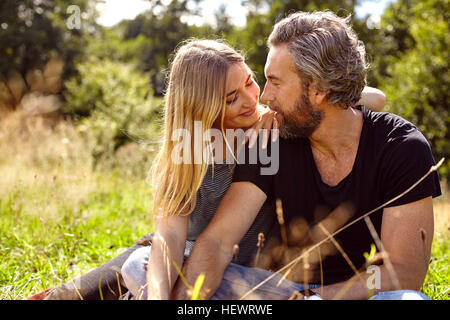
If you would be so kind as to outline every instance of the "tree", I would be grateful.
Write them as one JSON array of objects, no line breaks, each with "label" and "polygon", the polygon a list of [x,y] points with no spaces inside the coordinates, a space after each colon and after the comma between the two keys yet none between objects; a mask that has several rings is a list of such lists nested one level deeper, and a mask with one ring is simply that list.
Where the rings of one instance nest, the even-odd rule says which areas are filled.
[{"label": "tree", "polygon": [[450,132],[449,128],[450,120],[450,77],[449,73],[450,49],[450,0],[398,0],[398,2],[391,4],[381,18],[381,27],[379,35],[383,41],[378,42],[378,52],[374,65],[379,86],[387,95],[387,111],[399,114],[417,126],[430,142],[436,161],[445,156],[447,160],[441,173],[450,182]]},{"label": "tree", "polygon": [[[92,57],[86,61],[77,64],[78,75],[71,78],[67,81],[65,94],[66,102],[64,107],[65,111],[74,115],[78,129],[88,137],[92,144],[92,154],[95,164],[112,156],[116,150],[132,140],[130,137],[146,141],[157,136],[160,129],[155,121],[160,115],[160,102],[154,98],[147,77],[136,69],[133,64]],[[83,117],[76,117],[82,113]]]},{"label": "tree", "polygon": [[5,75],[12,70],[16,70],[24,76],[29,69],[42,67],[49,60],[52,54],[57,53],[65,61],[65,70],[64,75],[68,76],[74,72],[73,63],[75,59],[82,51],[84,41],[83,33],[87,32],[89,26],[94,26],[95,10],[95,1],[81,0],[74,0],[69,3],[80,7],[80,13],[85,13],[83,17],[83,28],[70,30],[66,25],[66,21],[69,16],[67,9],[69,5],[67,1],[57,0],[43,0],[39,1],[27,0],[2,0],[0,4],[0,48],[2,59],[0,59],[0,73]]},{"label": "tree", "polygon": [[181,41],[193,36],[192,30],[188,24],[182,18],[199,14],[197,9],[199,1],[193,1],[197,6],[192,9],[188,6],[189,0],[172,0],[168,5],[164,5],[162,0],[151,0],[152,4],[152,9],[138,16],[134,19],[125,23],[123,38],[125,40],[138,39],[141,35],[139,48],[137,48],[139,57],[139,67],[145,72],[150,74],[152,84],[155,95],[160,95],[164,92],[165,84],[165,71],[171,56],[177,46]]},{"label": "tree", "polygon": [[297,11],[331,10],[341,16],[346,16],[353,14],[355,6],[359,0],[245,0],[241,2],[248,8],[247,23],[245,27],[233,30],[226,38],[235,46],[242,49],[246,52],[248,64],[255,73],[259,84],[262,85],[265,83],[264,72],[264,67],[267,55],[267,39],[271,32],[274,24],[292,12]]}]

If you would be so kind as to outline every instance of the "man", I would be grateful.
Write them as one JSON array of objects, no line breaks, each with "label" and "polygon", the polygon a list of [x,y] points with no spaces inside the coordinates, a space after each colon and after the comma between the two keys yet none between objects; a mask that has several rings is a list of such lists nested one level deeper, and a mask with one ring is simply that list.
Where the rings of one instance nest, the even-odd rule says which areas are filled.
[{"label": "man", "polygon": [[[183,268],[183,273],[188,283],[193,283],[200,273],[206,274],[203,289],[204,297],[224,298],[231,299],[244,297],[274,299],[288,298],[296,289],[296,298],[303,299],[305,295],[320,293],[321,298],[359,299],[427,298],[415,291],[420,289],[427,271],[433,234],[433,213],[432,198],[441,194],[437,173],[430,175],[411,191],[364,219],[360,219],[325,241],[329,235],[404,192],[428,171],[434,163],[428,143],[414,125],[393,114],[371,112],[364,107],[351,108],[359,99],[366,80],[365,50],[346,20],[328,12],[305,13],[299,12],[287,17],[275,25],[268,41],[270,49],[265,69],[267,81],[261,99],[277,112],[280,123],[279,170],[274,176],[260,175],[261,164],[241,164],[237,166],[232,184],[223,199],[211,223],[198,239]],[[232,260],[234,245],[240,241],[266,199],[279,200],[279,212],[282,243],[270,257],[282,263],[293,260],[293,248],[299,254],[306,251],[300,264],[304,268],[291,269],[286,281],[268,271],[238,267],[227,267]],[[383,249],[383,263],[375,268],[376,282],[371,279],[374,275],[364,270],[365,262],[364,253],[370,251],[372,243]],[[176,298],[186,298],[186,287],[179,279],[172,295]],[[260,296],[244,295],[253,287],[261,283],[265,279],[270,280],[257,288]],[[281,252],[282,257],[273,258]]]}]

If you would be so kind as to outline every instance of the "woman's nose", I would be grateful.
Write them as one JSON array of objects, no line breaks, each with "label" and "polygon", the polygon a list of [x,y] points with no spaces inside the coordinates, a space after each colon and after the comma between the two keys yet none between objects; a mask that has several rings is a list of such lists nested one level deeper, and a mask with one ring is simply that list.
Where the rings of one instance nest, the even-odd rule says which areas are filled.
[{"label": "woman's nose", "polygon": [[258,103],[259,95],[259,90],[247,90],[246,93],[246,101],[248,105],[253,106],[253,105]]}]

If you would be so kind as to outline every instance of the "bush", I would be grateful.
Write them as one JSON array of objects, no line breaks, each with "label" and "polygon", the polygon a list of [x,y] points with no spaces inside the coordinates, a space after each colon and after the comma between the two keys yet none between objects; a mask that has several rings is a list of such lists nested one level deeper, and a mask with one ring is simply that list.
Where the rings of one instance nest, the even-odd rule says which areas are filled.
[{"label": "bush", "polygon": [[89,140],[95,167],[102,160],[114,159],[115,152],[121,147],[133,140],[145,149],[149,144],[144,142],[149,142],[157,136],[160,126],[157,120],[161,110],[161,100],[154,98],[152,94],[147,76],[137,71],[133,65],[116,61],[92,59],[77,66],[79,75],[70,79],[66,84],[65,102],[64,110],[74,116],[78,129]]},{"label": "bush", "polygon": [[416,0],[410,1],[402,0],[391,5],[384,14],[381,21],[381,36],[388,41],[380,42],[379,55],[376,62],[380,70],[379,79],[380,88],[385,92],[388,98],[386,110],[398,114],[415,124],[430,142],[436,162],[445,156],[446,162],[440,170],[440,176],[450,182],[450,132],[449,128],[450,118],[450,79],[448,71],[450,58],[449,51],[450,46],[449,19],[448,10],[450,6],[450,0],[441,1],[435,0],[420,1]]}]

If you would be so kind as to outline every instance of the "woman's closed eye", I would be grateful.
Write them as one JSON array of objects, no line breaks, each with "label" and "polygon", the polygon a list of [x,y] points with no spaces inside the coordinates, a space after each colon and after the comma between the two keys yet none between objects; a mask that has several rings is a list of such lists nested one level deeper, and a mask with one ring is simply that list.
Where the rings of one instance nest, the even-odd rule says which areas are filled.
[{"label": "woman's closed eye", "polygon": [[[234,99],[226,101],[226,104],[229,105],[235,102],[239,97],[239,95],[237,94],[232,98]],[[248,80],[250,81],[245,84],[245,87],[249,87],[255,84],[254,80],[251,78]]]},{"label": "woman's closed eye", "polygon": [[232,100],[226,101],[227,106],[228,105],[231,105],[233,103],[237,100],[239,96],[236,94],[233,98]]}]

